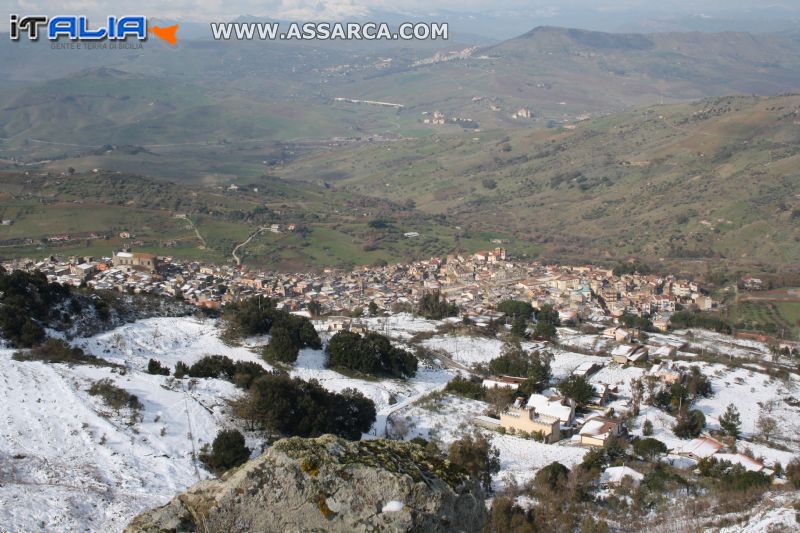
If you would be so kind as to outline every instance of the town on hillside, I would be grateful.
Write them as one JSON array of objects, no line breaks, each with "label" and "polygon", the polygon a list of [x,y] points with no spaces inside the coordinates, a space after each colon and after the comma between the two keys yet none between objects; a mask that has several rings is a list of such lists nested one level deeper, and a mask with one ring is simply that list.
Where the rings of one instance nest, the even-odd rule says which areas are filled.
[{"label": "town on hillside", "polygon": [[710,311],[719,305],[697,283],[676,277],[634,273],[616,276],[611,269],[589,265],[585,266],[552,265],[515,260],[501,247],[489,251],[380,266],[366,266],[347,271],[326,268],[322,272],[292,273],[268,272],[230,265],[213,265],[130,251],[117,251],[110,257],[53,257],[38,261],[23,259],[4,263],[5,268],[42,272],[53,282],[104,290],[178,297],[199,307],[213,308],[257,294],[276,299],[278,307],[293,311],[302,311],[318,304],[319,314],[342,315],[371,303],[387,312],[415,308],[423,294],[438,291],[445,300],[458,306],[461,314],[481,324],[502,315],[495,310],[498,303],[508,299],[529,301],[535,309],[547,304],[557,309],[562,323],[619,317],[623,315],[648,316],[656,329],[667,331],[670,314],[683,307]]}]

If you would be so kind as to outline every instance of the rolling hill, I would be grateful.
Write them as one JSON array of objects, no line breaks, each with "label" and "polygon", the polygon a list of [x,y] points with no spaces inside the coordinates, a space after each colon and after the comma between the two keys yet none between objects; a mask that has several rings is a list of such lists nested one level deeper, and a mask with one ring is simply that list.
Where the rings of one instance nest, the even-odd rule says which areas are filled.
[{"label": "rolling hill", "polygon": [[[69,159],[65,164],[79,169],[106,168],[173,179],[255,177],[263,174],[263,162],[282,150],[278,143],[300,139],[330,140],[374,137],[397,139],[463,131],[464,118],[483,129],[528,129],[555,126],[662,102],[670,103],[729,94],[776,95],[800,89],[800,41],[795,34],[697,33],[615,34],[542,26],[516,38],[492,46],[470,47],[470,43],[423,42],[400,46],[393,43],[332,43],[323,47],[311,42],[289,43],[181,41],[174,50],[151,42],[144,50],[73,55],[23,43],[0,43],[0,50],[12,51],[0,65],[0,157],[28,163]],[[336,97],[394,102],[405,106],[401,109],[336,101]],[[423,124],[423,114],[441,110],[449,121],[444,125]],[[143,147],[134,154],[99,150],[107,145]],[[530,109],[531,118],[511,117],[521,106]],[[38,78],[30,65],[49,74]]]},{"label": "rolling hill", "polygon": [[[84,181],[94,174],[144,175],[188,192],[226,198],[221,212],[250,211],[261,205],[314,220],[316,235],[291,244],[264,234],[251,243],[249,261],[294,266],[369,262],[479,248],[496,239],[513,242],[517,249],[556,257],[616,259],[635,256],[692,263],[710,259],[719,265],[797,265],[800,261],[798,184],[799,96],[727,96],[695,101],[691,99],[734,93],[779,94],[800,88],[800,41],[795,34],[697,33],[617,34],[543,27],[502,43],[465,52],[460,58],[443,61],[431,42],[404,47],[342,43],[318,51],[314,43],[265,44],[183,41],[176,50],[149,49],[129,54],[110,67],[95,56],[85,70],[75,58],[63,62],[56,77],[35,82],[0,65],[0,169],[21,180],[27,173],[54,178],[72,171]],[[195,207],[193,212],[212,221],[211,238],[222,259],[264,221],[219,220]],[[477,119],[481,128],[424,124],[422,112]],[[42,209],[35,200],[52,192],[36,190],[19,205],[4,204],[6,213]],[[403,103],[403,109],[338,101],[336,96]],[[27,45],[23,51],[46,65],[59,59]],[[84,193],[79,188],[67,195],[62,189],[47,201],[75,201]],[[433,242],[403,240],[402,233],[419,230]],[[111,227],[131,225],[139,215],[119,219],[109,213]],[[153,235],[152,243],[193,237],[179,230],[172,237]],[[510,117],[521,105],[531,109],[532,118]],[[118,198],[88,198],[105,207],[118,205]],[[58,232],[44,222],[31,238]],[[233,183],[249,191],[235,196],[224,191]],[[390,229],[367,225],[382,216]],[[165,216],[188,208],[167,205]],[[374,198],[388,198],[392,204],[370,205]],[[444,52],[463,50],[460,44],[450,42]],[[275,190],[294,195],[289,203]],[[185,253],[197,254],[196,242]]]},{"label": "rolling hill", "polygon": [[431,214],[446,214],[464,229],[464,233],[493,231],[509,233],[543,246],[548,257],[621,258],[632,256],[689,262],[711,260],[719,266],[727,263],[798,266],[800,256],[800,94],[775,97],[721,97],[685,104],[658,106],[584,122],[572,129],[469,133],[395,143],[391,148],[364,146],[309,155],[275,171],[285,179],[299,179],[322,172],[337,176],[338,188],[399,202],[414,200],[417,208]]}]

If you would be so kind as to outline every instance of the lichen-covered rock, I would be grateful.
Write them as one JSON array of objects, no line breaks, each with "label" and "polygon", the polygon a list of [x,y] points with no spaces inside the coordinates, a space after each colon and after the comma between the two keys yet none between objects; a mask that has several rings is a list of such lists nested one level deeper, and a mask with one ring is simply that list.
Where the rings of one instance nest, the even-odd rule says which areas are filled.
[{"label": "lichen-covered rock", "polygon": [[246,532],[330,531],[353,532],[384,531],[481,531],[486,512],[481,489],[458,468],[416,444],[381,440],[351,442],[329,435],[314,439],[290,438],[279,441],[263,455],[223,475],[220,479],[200,482],[175,498],[165,506],[144,513],[136,517],[127,528],[127,532],[195,531],[202,532]]}]

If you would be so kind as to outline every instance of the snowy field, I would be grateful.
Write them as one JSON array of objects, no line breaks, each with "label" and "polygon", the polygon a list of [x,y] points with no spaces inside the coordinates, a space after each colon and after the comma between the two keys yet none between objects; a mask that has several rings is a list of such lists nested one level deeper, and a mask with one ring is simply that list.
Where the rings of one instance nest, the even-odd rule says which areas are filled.
[{"label": "snowy field", "polygon": [[[192,456],[206,443],[211,442],[219,430],[235,424],[227,414],[226,402],[241,393],[232,383],[215,379],[199,379],[190,389],[190,381],[146,374],[146,366],[151,357],[172,368],[180,360],[190,365],[206,355],[223,355],[235,360],[255,361],[270,369],[251,348],[267,342],[269,337],[248,339],[242,346],[229,346],[221,341],[215,321],[184,317],[142,320],[90,338],[78,338],[71,342],[90,353],[126,367],[125,375],[106,367],[13,361],[11,349],[0,349],[0,476],[0,531],[60,531],[73,530],[120,531],[137,512],[165,503],[176,494],[201,479],[212,477]],[[364,437],[383,436],[387,415],[442,387],[455,375],[447,370],[421,367],[413,380],[364,380],[348,378],[324,368],[323,352],[303,349],[291,375],[307,379],[316,379],[332,392],[350,387],[358,389],[375,402],[378,416],[371,434]],[[86,391],[93,381],[110,377],[116,385],[137,396],[142,403],[142,421],[130,426],[130,412],[115,413]],[[401,332],[424,326],[414,321],[396,320]],[[252,449],[258,442],[247,442]]]},{"label": "snowy field", "polygon": [[[480,364],[485,364],[503,354],[504,344],[501,340],[483,337],[473,336],[443,335],[427,339],[421,343],[426,348],[433,350],[440,350],[444,352],[454,361],[468,367]],[[523,342],[521,347],[527,351],[543,348],[543,343]]]},{"label": "snowy field", "polygon": [[[35,362],[18,362],[11,359],[12,350],[0,350],[0,374],[3,384],[0,394],[0,433],[0,529],[12,531],[64,531],[73,530],[120,531],[138,511],[167,501],[178,491],[209,475],[195,466],[192,455],[203,443],[211,441],[219,428],[227,423],[222,399],[237,394],[232,384],[218,380],[201,380],[192,391],[179,384],[169,385],[166,377],[131,371],[122,376],[103,367],[54,365]],[[129,414],[112,412],[87,392],[90,382],[109,377],[119,386],[138,396],[144,406],[142,421],[131,427]]]}]

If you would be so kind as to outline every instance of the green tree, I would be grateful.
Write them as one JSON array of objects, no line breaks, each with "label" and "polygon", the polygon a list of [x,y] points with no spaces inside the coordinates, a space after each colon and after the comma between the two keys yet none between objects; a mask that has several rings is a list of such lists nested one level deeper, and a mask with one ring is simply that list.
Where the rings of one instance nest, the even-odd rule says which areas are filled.
[{"label": "green tree", "polygon": [[528,319],[533,316],[533,308],[530,303],[517,300],[504,300],[497,305],[497,310],[512,318],[521,317]]},{"label": "green tree", "polygon": [[322,305],[317,300],[313,300],[307,304],[307,309],[310,315],[314,318],[320,317],[322,314]]},{"label": "green tree", "polygon": [[158,361],[151,358],[148,362],[147,373],[155,375],[169,375],[170,373],[169,368],[163,365]]},{"label": "green tree", "polygon": [[553,340],[557,337],[557,329],[555,325],[551,323],[541,321],[536,323],[534,330],[534,337],[538,339]]},{"label": "green tree", "polygon": [[480,381],[474,381],[457,375],[453,380],[449,381],[445,387],[445,391],[457,395],[467,398],[478,400],[483,400],[486,392],[486,390]]},{"label": "green tree", "polygon": [[584,470],[591,471],[600,471],[608,463],[608,459],[604,448],[591,448],[584,456],[581,465]]},{"label": "green tree", "polygon": [[189,366],[182,361],[178,361],[175,366],[174,374],[173,374],[175,378],[180,379],[184,377],[189,374]]},{"label": "green tree", "polygon": [[557,388],[562,395],[573,400],[580,405],[587,405],[591,400],[594,395],[594,390],[591,384],[587,381],[585,377],[577,375],[571,375],[558,383]]},{"label": "green tree", "polygon": [[554,491],[558,486],[567,480],[570,470],[559,462],[553,462],[538,471],[534,478],[534,484],[539,488],[547,488]]},{"label": "green tree", "polygon": [[291,335],[287,329],[282,327],[274,327],[271,331],[271,338],[269,343],[264,348],[262,352],[263,357],[267,362],[291,364],[297,360],[299,350],[293,341]]},{"label": "green tree", "polygon": [[662,442],[653,438],[636,439],[633,443],[633,449],[636,454],[646,459],[651,461],[658,457],[659,455],[667,452],[667,446]]},{"label": "green tree", "polygon": [[689,411],[685,408],[679,411],[676,422],[673,426],[673,430],[676,436],[683,439],[693,438],[699,436],[705,426],[705,417],[702,412],[696,409]]},{"label": "green tree", "polygon": [[208,449],[207,445],[200,455],[201,461],[212,471],[218,474],[240,465],[248,460],[250,456],[250,449],[246,447],[243,435],[237,430],[223,430],[218,433],[214,440],[210,450]]},{"label": "green tree", "polygon": [[429,319],[440,320],[444,318],[458,315],[458,308],[455,304],[447,302],[442,296],[439,290],[428,292],[424,294],[419,303],[417,310],[418,314]]},{"label": "green tree", "polygon": [[727,406],[726,410],[719,418],[719,422],[722,429],[727,435],[731,436],[735,439],[739,438],[741,430],[741,423],[740,414],[737,408],[732,403]]},{"label": "green tree", "polygon": [[347,389],[338,394],[325,390],[316,380],[306,381],[290,377],[284,373],[273,372],[260,375],[254,379],[247,393],[233,403],[234,413],[254,427],[260,427],[274,435],[310,437],[316,437],[326,433],[334,434],[352,440],[358,440],[374,423],[376,415],[374,402],[353,389]]},{"label": "green tree", "polygon": [[416,357],[411,353],[399,348],[394,347],[386,336],[371,332],[363,335],[347,331],[340,331],[331,338],[326,349],[328,356],[328,366],[335,368],[345,368],[372,375],[388,375],[398,377],[409,377],[415,375],[418,364]]},{"label": "green tree", "polygon": [[531,366],[531,361],[530,357],[521,347],[518,343],[509,343],[504,346],[502,354],[498,357],[491,360],[488,365],[489,370],[494,374],[505,375],[519,377],[527,377]]},{"label": "green tree", "polygon": [[557,336],[557,326],[561,325],[558,311],[551,304],[543,304],[536,312],[536,318],[537,322],[534,332],[535,337],[553,341]]},{"label": "green tree", "polygon": [[513,319],[511,330],[511,335],[518,338],[522,338],[525,337],[527,329],[527,320],[522,316],[518,316]]}]

